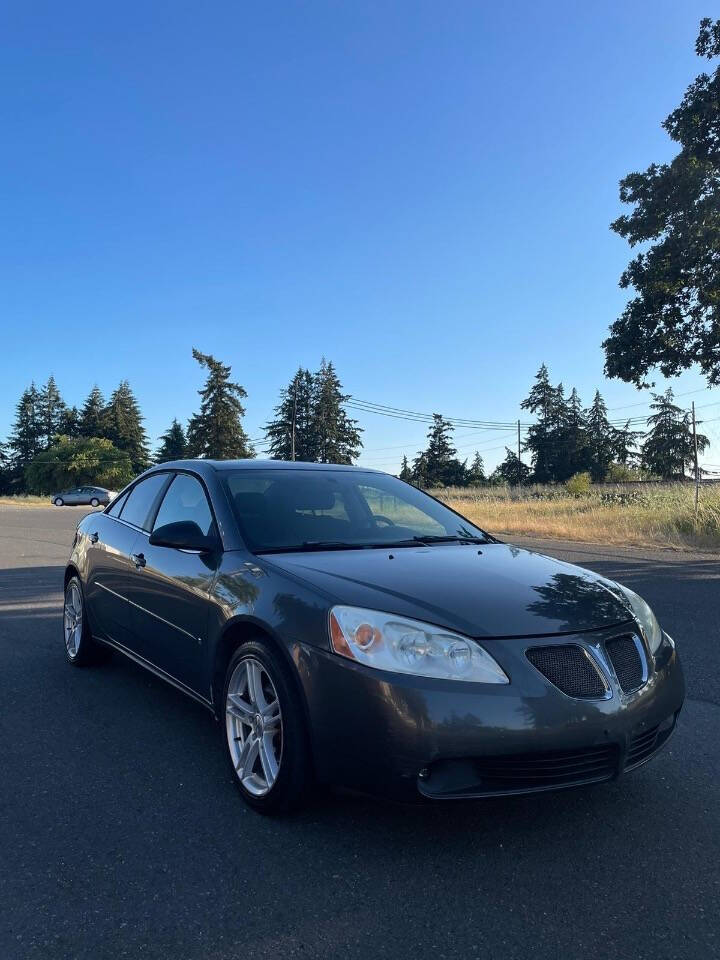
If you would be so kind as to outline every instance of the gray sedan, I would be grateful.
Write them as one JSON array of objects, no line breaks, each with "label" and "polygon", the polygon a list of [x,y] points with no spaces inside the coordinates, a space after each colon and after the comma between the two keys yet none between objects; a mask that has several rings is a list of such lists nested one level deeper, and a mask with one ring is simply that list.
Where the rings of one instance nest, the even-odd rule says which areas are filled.
[{"label": "gray sedan", "polygon": [[51,501],[55,506],[72,505],[90,505],[95,507],[108,505],[114,495],[105,488],[94,486],[82,486],[51,495]]},{"label": "gray sedan", "polygon": [[631,590],[585,570],[501,542],[434,499],[395,478],[362,468],[292,462],[186,460],[157,466],[132,482],[103,513],[93,512],[79,522],[65,574],[64,641],[69,662],[78,666],[101,661],[109,648],[117,650],[208,708],[218,718],[230,772],[247,804],[266,813],[287,810],[303,802],[315,780],[409,800],[504,796],[614,780],[649,760],[671,736],[685,696],[683,674],[674,642],[664,633],[649,606]]}]

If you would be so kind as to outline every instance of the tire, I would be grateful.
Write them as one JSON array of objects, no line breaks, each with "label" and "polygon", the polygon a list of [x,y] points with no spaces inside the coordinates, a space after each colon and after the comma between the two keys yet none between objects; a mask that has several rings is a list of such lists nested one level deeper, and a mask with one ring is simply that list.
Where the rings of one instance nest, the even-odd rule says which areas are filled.
[{"label": "tire", "polygon": [[97,498],[93,498],[90,503],[93,508],[95,508],[99,506],[99,501]]},{"label": "tire", "polygon": [[63,636],[66,658],[71,665],[79,667],[100,663],[108,659],[110,651],[93,640],[91,630],[86,612],[81,582],[77,577],[72,577],[66,585],[63,612]]},{"label": "tire", "polygon": [[233,654],[228,664],[223,690],[224,717],[221,726],[225,752],[236,784],[244,801],[252,808],[264,814],[283,814],[298,810],[307,801],[314,778],[307,731],[299,694],[289,668],[284,662],[280,654],[260,637],[242,644]]},{"label": "tire", "polygon": [[64,506],[64,502],[62,498],[58,497],[54,499],[54,505],[58,507]]}]

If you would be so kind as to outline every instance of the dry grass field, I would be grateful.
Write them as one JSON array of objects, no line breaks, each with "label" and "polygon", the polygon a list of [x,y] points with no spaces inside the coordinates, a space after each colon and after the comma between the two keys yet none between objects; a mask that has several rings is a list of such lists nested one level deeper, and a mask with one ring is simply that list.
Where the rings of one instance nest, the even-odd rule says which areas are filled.
[{"label": "dry grass field", "polygon": [[36,495],[26,495],[4,496],[0,495],[0,506],[39,507],[37,506],[46,507],[50,505],[50,501],[49,496],[37,496]]},{"label": "dry grass field", "polygon": [[597,543],[701,549],[720,549],[720,486],[706,485],[701,487],[698,514],[695,519],[694,488],[691,483],[639,485],[599,485],[585,494],[573,496],[562,486],[452,488],[430,492],[489,532],[545,537]]}]

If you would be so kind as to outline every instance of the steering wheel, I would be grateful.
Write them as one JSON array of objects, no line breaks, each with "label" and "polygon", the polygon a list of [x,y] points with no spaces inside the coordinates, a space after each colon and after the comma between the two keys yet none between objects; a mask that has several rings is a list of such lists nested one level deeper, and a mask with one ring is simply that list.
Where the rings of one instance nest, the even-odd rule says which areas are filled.
[{"label": "steering wheel", "polygon": [[389,526],[396,526],[395,522],[386,516],[377,514],[373,514],[373,518],[376,523],[378,522],[383,523]]}]

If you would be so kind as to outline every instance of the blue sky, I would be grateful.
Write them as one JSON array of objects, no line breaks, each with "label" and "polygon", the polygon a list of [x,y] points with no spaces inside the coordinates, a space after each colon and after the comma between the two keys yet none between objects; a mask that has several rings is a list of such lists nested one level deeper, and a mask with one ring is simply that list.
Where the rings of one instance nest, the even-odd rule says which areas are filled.
[{"label": "blue sky", "polygon": [[[141,403],[153,441],[175,415],[184,421],[195,408],[202,374],[190,355],[192,345],[226,360],[248,391],[246,429],[258,438],[283,386],[299,364],[316,369],[323,354],[334,361],[347,391],[364,400],[473,419],[513,420],[541,361],[588,402],[599,385],[616,417],[644,413],[647,394],[603,377],[602,339],[626,299],[617,282],[630,250],[607,226],[619,212],[618,181],[625,173],[671,157],[674,148],[659,125],[703,66],[692,50],[705,4],[672,0],[627,3],[311,2],[299,3],[5,3],[0,14],[0,102],[4,132],[0,163],[0,289],[3,335],[0,362],[0,438],[8,432],[20,390],[53,372],[67,401],[80,404],[95,381],[106,393],[127,376]],[[361,462],[390,470],[424,444],[423,425],[362,414],[366,451]],[[692,372],[672,383],[701,406],[715,444],[704,460],[720,464],[720,392],[703,392],[704,380]],[[491,465],[502,457],[505,435],[457,430],[462,457],[479,447]]]}]

